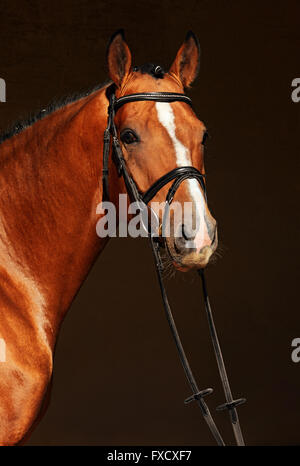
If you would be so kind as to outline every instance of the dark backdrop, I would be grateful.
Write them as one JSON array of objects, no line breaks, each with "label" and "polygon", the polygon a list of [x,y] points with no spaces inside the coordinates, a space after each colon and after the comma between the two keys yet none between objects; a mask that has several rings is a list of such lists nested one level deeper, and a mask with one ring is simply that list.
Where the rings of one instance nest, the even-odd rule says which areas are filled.
[{"label": "dark backdrop", "polygon": [[[205,122],[212,137],[208,144],[206,160],[210,206],[218,221],[223,257],[207,273],[211,298],[234,394],[248,397],[248,403],[239,409],[246,442],[251,445],[270,444],[300,444],[300,366],[291,361],[291,340],[300,336],[297,265],[298,237],[297,232],[299,159],[299,105],[291,101],[291,81],[299,76],[300,22],[300,5],[298,1],[178,0],[43,1],[33,0],[22,1],[0,0],[0,76],[7,82],[7,103],[0,103],[0,127],[3,131],[12,121],[42,107],[54,98],[95,85],[107,79],[104,61],[106,44],[113,31],[123,26],[137,65],[151,60],[169,67],[187,31],[191,29],[199,36],[202,52],[200,77],[190,93],[200,118]],[[56,351],[52,400],[47,413],[27,444],[33,445],[48,444],[138,445],[155,444],[201,445],[214,443],[196,405],[183,406],[183,399],[190,394],[164,317],[150,252],[146,240],[116,239],[111,241],[93,269],[73,304],[63,325]],[[169,281],[168,287],[185,346],[201,388],[212,386],[216,389],[208,401],[211,408],[224,401],[210,342],[198,282],[193,274],[182,274]],[[218,423],[227,441],[231,442],[231,431],[226,413],[216,413]]]}]

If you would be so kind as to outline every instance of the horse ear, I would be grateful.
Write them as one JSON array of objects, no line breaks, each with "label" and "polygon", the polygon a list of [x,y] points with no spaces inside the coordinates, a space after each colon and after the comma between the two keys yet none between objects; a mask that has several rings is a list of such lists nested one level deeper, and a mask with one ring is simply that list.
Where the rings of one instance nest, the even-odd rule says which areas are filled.
[{"label": "horse ear", "polygon": [[200,47],[198,39],[192,31],[189,31],[186,36],[185,40],[177,53],[177,55],[169,71],[170,74],[175,74],[177,78],[181,81],[184,87],[189,87],[196,77],[198,73],[199,69],[200,61]]},{"label": "horse ear", "polygon": [[124,36],[124,32],[122,29],[115,32],[111,38],[107,50],[107,61],[108,69],[110,77],[115,83],[119,87],[129,72],[131,65],[131,54],[129,48],[126,43]]}]

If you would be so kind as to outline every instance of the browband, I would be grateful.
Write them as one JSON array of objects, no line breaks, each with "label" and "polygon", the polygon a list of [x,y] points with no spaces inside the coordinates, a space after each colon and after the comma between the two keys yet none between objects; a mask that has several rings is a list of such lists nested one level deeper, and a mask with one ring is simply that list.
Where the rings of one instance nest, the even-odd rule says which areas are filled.
[{"label": "browband", "polygon": [[126,95],[119,98],[115,100],[114,105],[114,110],[115,112],[126,103],[140,101],[147,101],[166,102],[170,102],[179,101],[184,102],[188,104],[192,107],[192,101],[189,97],[185,95],[180,93],[164,92],[151,92],[147,93],[138,93]]}]

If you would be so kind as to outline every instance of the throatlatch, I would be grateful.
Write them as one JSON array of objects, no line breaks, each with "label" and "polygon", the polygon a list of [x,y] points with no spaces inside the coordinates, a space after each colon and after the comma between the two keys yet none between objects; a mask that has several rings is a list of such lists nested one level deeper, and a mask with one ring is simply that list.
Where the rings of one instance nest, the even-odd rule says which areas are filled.
[{"label": "throatlatch", "polygon": [[[115,92],[115,85],[110,85],[106,94],[109,100],[107,128],[104,133],[103,160],[103,169],[102,173],[103,183],[103,197],[109,200],[109,192],[108,177],[109,173],[108,166],[111,142],[113,155],[118,171],[119,176],[123,176],[128,193],[133,201],[138,202],[141,207],[147,209],[148,204],[158,191],[171,181],[174,180],[167,194],[165,211],[163,215],[162,230],[167,216],[169,207],[180,184],[185,180],[191,178],[197,179],[206,197],[206,188],[204,180],[205,175],[192,166],[178,167],[159,178],[145,193],[140,193],[133,179],[129,174],[123,156],[114,120],[115,112],[123,105],[130,102],[145,101],[168,102],[181,101],[191,106],[192,102],[190,98],[183,94],[176,93],[160,92],[143,93],[126,95],[116,99]],[[185,400],[186,404],[192,401],[196,401],[201,410],[203,416],[218,445],[224,446],[225,444],[214,421],[204,398],[213,392],[212,388],[199,390],[188,361],[179,336],[168,300],[163,280],[163,266],[160,253],[161,241],[149,230],[149,238],[152,250],[166,317],[172,333],[185,374],[193,394]],[[237,412],[237,406],[245,402],[246,398],[233,399],[231,390],[211,310],[203,269],[199,269],[198,272],[201,278],[205,306],[212,343],[225,396],[226,403],[218,406],[217,410],[227,409],[229,414],[237,445],[243,446],[244,442]]]}]

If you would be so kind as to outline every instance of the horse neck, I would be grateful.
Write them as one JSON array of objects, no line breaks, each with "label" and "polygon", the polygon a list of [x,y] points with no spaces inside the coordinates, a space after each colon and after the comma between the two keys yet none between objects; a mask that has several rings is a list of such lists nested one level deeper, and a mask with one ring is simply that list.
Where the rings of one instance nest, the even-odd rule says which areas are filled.
[{"label": "horse neck", "polygon": [[44,315],[42,321],[47,323],[47,332],[52,344],[54,344],[56,331],[68,307],[94,261],[106,242],[96,235],[96,207],[102,197],[101,174],[101,160],[103,132],[105,127],[107,104],[103,89],[49,115],[1,145],[0,178],[0,287],[4,279],[12,285],[4,291],[13,302],[13,290],[21,290],[32,303],[27,306],[29,312],[38,308],[37,314]]}]

